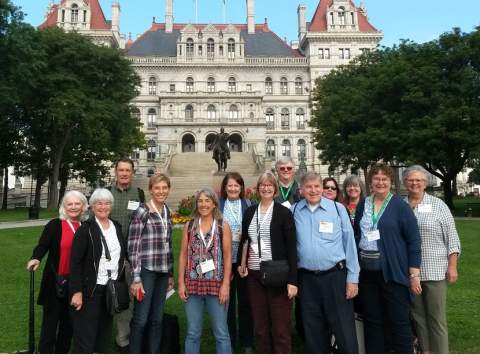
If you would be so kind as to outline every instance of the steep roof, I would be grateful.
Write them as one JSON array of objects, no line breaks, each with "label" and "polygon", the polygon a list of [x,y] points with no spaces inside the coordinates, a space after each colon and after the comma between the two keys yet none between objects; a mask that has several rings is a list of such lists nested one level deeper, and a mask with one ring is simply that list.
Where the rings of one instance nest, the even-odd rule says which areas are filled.
[{"label": "steep roof", "polygon": [[[241,34],[245,41],[245,56],[250,57],[295,57],[302,56],[298,50],[294,50],[284,41],[277,36],[274,32],[269,29],[267,24],[256,24],[254,34],[248,34],[247,24],[237,24],[233,25]],[[180,31],[188,24],[174,24],[172,33],[165,33],[165,23],[153,23],[151,27],[131,45],[127,52],[128,56],[151,56],[174,57],[177,55],[177,41],[180,36]],[[189,24],[198,30],[202,30],[211,25],[207,24]],[[224,24],[214,24],[213,26],[219,30],[224,30],[230,25]]]},{"label": "steep roof", "polygon": [[[98,0],[86,0],[86,1],[90,8],[90,15],[91,13],[90,22],[90,29],[95,30],[105,30],[111,29],[111,22],[106,20],[105,16]],[[65,4],[66,0],[61,0],[60,5],[56,4],[52,5],[48,14],[45,20],[38,28],[45,28],[52,27],[56,26],[57,22],[58,14],[59,7]]]},{"label": "steep roof", "polygon": [[[313,32],[327,32],[327,12],[328,8],[333,4],[333,0],[320,0],[314,15],[308,27],[308,31]],[[371,25],[366,16],[361,9],[354,4],[352,0],[349,0],[350,5],[355,8],[357,14],[359,31],[362,32],[373,33],[379,31],[372,25]]]}]

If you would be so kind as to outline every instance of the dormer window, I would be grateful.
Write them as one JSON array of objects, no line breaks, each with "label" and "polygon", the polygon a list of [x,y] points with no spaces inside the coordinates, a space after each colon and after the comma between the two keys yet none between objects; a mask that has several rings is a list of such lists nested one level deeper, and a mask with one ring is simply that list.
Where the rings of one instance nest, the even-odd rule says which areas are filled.
[{"label": "dormer window", "polygon": [[228,58],[230,59],[234,59],[235,57],[235,40],[231,38],[228,41]]},{"label": "dormer window", "polygon": [[210,60],[211,59],[214,57],[215,48],[215,44],[213,39],[211,38],[210,37],[207,41],[207,56]]},{"label": "dormer window", "polygon": [[192,38],[188,38],[186,44],[186,53],[187,57],[192,57],[194,53],[194,43]]},{"label": "dormer window", "polygon": [[71,8],[71,22],[73,23],[77,23],[78,21],[78,5],[74,4],[73,4]]},{"label": "dormer window", "polygon": [[339,22],[340,25],[345,25],[346,23],[345,13],[345,9],[342,7],[340,7],[339,10],[338,14]]}]

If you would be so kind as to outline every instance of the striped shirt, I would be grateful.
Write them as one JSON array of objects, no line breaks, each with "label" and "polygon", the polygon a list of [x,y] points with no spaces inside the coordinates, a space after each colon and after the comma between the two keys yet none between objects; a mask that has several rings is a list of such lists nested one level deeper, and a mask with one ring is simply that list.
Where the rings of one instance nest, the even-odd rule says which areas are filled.
[{"label": "striped shirt", "polygon": [[[422,200],[413,210],[417,220],[422,241],[421,253],[422,257],[420,271],[420,277],[421,281],[439,281],[445,279],[448,266],[448,258],[451,254],[456,253],[460,254],[461,247],[460,242],[453,217],[447,205],[440,199],[425,193]],[[404,200],[408,202],[408,198]]]},{"label": "striped shirt", "polygon": [[[254,270],[260,270],[260,261],[268,261],[272,259],[270,227],[272,216],[272,208],[267,213],[258,215],[259,208],[257,208],[248,229],[248,234],[250,241],[248,256],[248,268]],[[258,228],[260,232],[261,246],[261,260],[260,259],[258,253]]]},{"label": "striped shirt", "polygon": [[[139,208],[133,213],[129,229],[128,244],[128,253],[132,271],[132,277],[134,282],[141,282],[140,273],[142,267],[152,271],[173,275],[172,229],[171,215],[169,209],[165,205],[164,210],[157,212],[149,209],[148,204],[141,204]],[[158,212],[162,213],[161,217]]]}]

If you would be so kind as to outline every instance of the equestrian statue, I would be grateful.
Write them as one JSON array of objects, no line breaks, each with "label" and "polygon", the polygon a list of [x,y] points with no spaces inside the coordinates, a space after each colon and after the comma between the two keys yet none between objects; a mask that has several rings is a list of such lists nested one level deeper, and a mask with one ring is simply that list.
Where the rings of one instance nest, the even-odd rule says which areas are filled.
[{"label": "equestrian statue", "polygon": [[212,158],[217,162],[218,172],[226,171],[227,165],[227,161],[231,158],[230,151],[228,146],[228,142],[230,139],[230,135],[224,131],[224,127],[221,127],[220,132],[216,136],[212,144],[213,148],[213,154]]}]

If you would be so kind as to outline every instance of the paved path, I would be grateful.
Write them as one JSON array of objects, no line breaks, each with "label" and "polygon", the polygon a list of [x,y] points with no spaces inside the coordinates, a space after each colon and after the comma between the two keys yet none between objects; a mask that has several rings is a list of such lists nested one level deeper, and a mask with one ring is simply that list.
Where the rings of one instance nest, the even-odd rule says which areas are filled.
[{"label": "paved path", "polygon": [[0,229],[23,228],[21,227],[43,226],[48,223],[49,219],[40,219],[36,220],[28,220],[20,221],[4,222],[0,222]]}]

